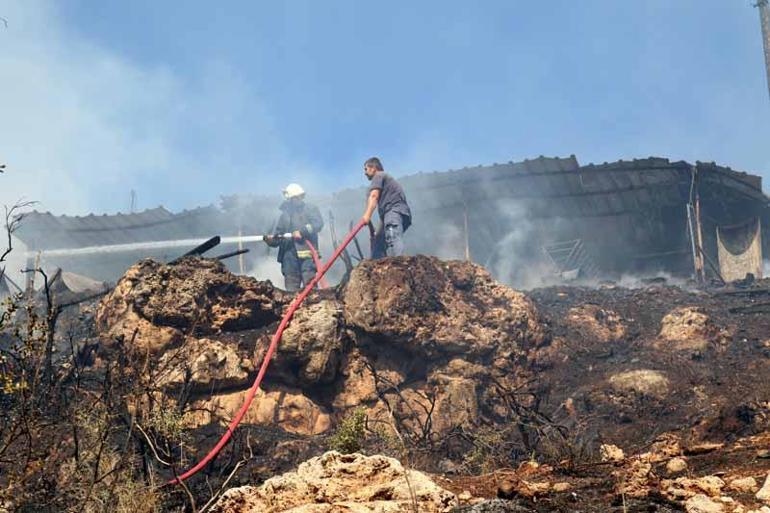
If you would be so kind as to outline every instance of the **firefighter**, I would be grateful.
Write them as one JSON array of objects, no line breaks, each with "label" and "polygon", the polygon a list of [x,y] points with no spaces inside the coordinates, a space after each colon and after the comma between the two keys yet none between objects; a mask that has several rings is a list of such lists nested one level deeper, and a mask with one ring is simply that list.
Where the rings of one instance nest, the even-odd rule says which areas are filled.
[{"label": "firefighter", "polygon": [[[270,246],[279,248],[277,261],[281,264],[281,269],[285,282],[285,289],[292,292],[300,290],[310,282],[317,272],[310,250],[305,241],[309,241],[318,249],[318,234],[323,226],[323,220],[318,207],[305,202],[305,192],[301,186],[295,183],[291,183],[283,190],[284,202],[280,205],[281,214],[275,226],[275,235],[269,235],[263,240]],[[293,236],[288,239],[281,238],[276,235],[290,232]]]},{"label": "firefighter", "polygon": [[366,210],[362,218],[363,222],[368,224],[371,220],[375,207],[379,211],[380,225],[376,231],[372,249],[372,258],[376,259],[386,256],[399,256],[404,253],[403,234],[412,223],[412,216],[403,189],[396,179],[386,173],[380,160],[376,157],[372,157],[364,163],[364,172],[370,183]]}]

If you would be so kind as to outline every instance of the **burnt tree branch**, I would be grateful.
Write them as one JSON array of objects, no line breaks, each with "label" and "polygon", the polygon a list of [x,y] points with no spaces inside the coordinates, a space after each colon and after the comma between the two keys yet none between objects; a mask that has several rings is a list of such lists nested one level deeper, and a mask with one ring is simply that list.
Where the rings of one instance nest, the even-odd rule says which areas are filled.
[{"label": "burnt tree branch", "polygon": [[22,210],[35,204],[37,202],[31,201],[17,201],[14,205],[9,208],[6,204],[5,208],[5,220],[6,242],[6,247],[0,255],[0,262],[4,262],[6,258],[13,250],[12,237],[13,234],[18,228],[25,215]]},{"label": "burnt tree branch", "polygon": [[[56,326],[59,316],[62,311],[62,306],[54,303],[50,288],[50,282],[46,273],[41,268],[35,269],[25,269],[21,272],[38,272],[43,276],[44,282],[44,289],[46,301],[46,322],[45,343],[44,370],[43,377],[45,382],[50,384],[52,380],[53,368],[53,351]],[[59,270],[56,277],[57,277],[62,270]]]}]

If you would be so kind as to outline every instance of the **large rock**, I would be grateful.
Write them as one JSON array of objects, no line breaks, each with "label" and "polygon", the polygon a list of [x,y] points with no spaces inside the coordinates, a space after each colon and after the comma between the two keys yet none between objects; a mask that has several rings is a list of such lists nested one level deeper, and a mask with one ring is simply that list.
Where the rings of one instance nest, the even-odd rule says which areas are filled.
[{"label": "large rock", "polygon": [[667,474],[672,475],[680,474],[687,470],[688,466],[686,460],[681,457],[676,457],[668,461],[666,465],[666,470]]},{"label": "large rock", "polygon": [[[331,417],[324,409],[298,390],[285,387],[279,387],[268,390],[258,390],[252,403],[243,420],[245,424],[263,425],[281,428],[288,432],[306,435],[315,435],[328,431],[331,426]],[[185,417],[192,427],[205,425],[215,421],[225,427],[240,408],[246,398],[247,390],[221,393],[210,398],[200,399],[192,403],[192,413]]]},{"label": "large rock", "polygon": [[[398,424],[423,436],[428,426],[431,436],[442,435],[459,426],[471,429],[492,414],[498,421],[512,416],[505,396],[530,378],[521,365],[531,348],[542,348],[548,337],[531,302],[522,294],[495,282],[482,267],[465,262],[444,262],[435,258],[416,256],[362,262],[354,271],[340,299],[332,292],[314,293],[296,313],[287,327],[271,363],[266,392],[260,392],[244,422],[272,424],[295,433],[320,434],[350,410],[364,405],[372,418]],[[145,259],[129,269],[113,292],[101,302],[96,323],[102,340],[124,339],[125,346],[150,356],[157,386],[175,394],[184,385],[195,408],[206,407],[209,412],[191,415],[195,426],[232,417],[265,354],[290,296],[267,283],[232,275],[220,262],[189,257],[172,266]]]},{"label": "large rock", "polygon": [[531,375],[521,366],[531,349],[542,347],[550,339],[532,303],[522,294],[494,281],[482,267],[467,262],[453,261],[445,262],[433,257],[415,256],[362,262],[353,272],[342,296],[345,332],[353,348],[342,359],[334,409],[348,409],[361,405],[366,407],[370,418],[379,425],[397,423],[410,436],[438,438],[460,426],[470,429],[492,419],[503,421],[513,417],[507,394],[525,384]]},{"label": "large rock", "polygon": [[[292,384],[298,384],[302,386],[311,386],[317,384],[329,384],[336,379],[342,356],[343,343],[341,334],[342,328],[342,305],[333,299],[324,299],[314,303],[307,303],[298,309],[284,333],[276,354],[274,363],[278,372],[282,372]],[[263,343],[258,345],[255,361],[260,361],[269,344]]]},{"label": "large rock", "polygon": [[222,263],[214,260],[194,258],[187,258],[175,265],[166,265],[150,259],[142,260],[129,269],[110,294],[101,301],[96,316],[96,325],[104,342],[117,338],[142,351],[156,352],[181,342],[185,336],[214,334],[221,332],[263,327],[278,319],[286,298],[285,293],[273,287],[271,283],[229,273]]},{"label": "large rock", "polygon": [[180,347],[168,350],[159,358],[156,368],[157,378],[155,384],[162,387],[190,384],[193,391],[200,391],[246,385],[249,372],[254,370],[253,362],[248,359],[244,359],[234,347],[215,340],[204,338],[198,339],[191,337],[186,337],[184,345]]},{"label": "large rock", "polygon": [[381,456],[366,456],[359,454],[342,455],[336,452],[328,452],[319,457],[313,458],[299,465],[296,471],[269,479],[259,487],[247,486],[228,490],[213,508],[212,513],[275,513],[287,511],[294,513],[334,513],[342,511],[376,513],[393,513],[409,511],[416,507],[418,511],[426,513],[447,513],[456,502],[455,496],[437,485],[426,475],[420,472],[405,469],[397,460]]},{"label": "large rock", "polygon": [[728,488],[733,491],[741,493],[753,493],[757,491],[758,487],[756,480],[753,477],[749,476],[744,478],[738,478],[734,479],[728,484]]},{"label": "large rock", "polygon": [[696,494],[685,502],[685,511],[688,513],[721,513],[725,511],[725,507],[723,503],[717,502],[702,494]]},{"label": "large rock", "polygon": [[673,499],[678,499],[689,498],[698,494],[704,494],[713,498],[720,498],[721,492],[725,485],[724,481],[720,478],[715,476],[705,476],[697,478],[689,478],[683,477],[672,481],[664,480],[660,483],[665,495]]},{"label": "large rock", "polygon": [[432,426],[438,433],[446,433],[457,427],[474,427],[479,417],[479,395],[476,390],[477,384],[476,380],[460,377],[456,377],[443,374],[436,374],[431,377],[431,381],[437,390],[435,406],[432,416]]},{"label": "large rock", "polygon": [[408,373],[409,363],[399,359],[397,355],[384,351],[375,358],[369,358],[358,347],[353,347],[344,355],[340,370],[339,389],[333,403],[334,408],[342,411],[362,405],[373,404],[377,402],[381,393],[401,386],[405,381]]},{"label": "large rock", "polygon": [[475,357],[497,353],[501,360],[497,363],[504,365],[526,346],[539,344],[545,337],[534,306],[523,294],[496,282],[484,268],[475,264],[459,261],[442,261],[434,257],[416,256],[363,261],[352,273],[344,292],[344,316],[347,326],[353,330],[357,340],[376,342],[384,341],[428,358],[454,354]]},{"label": "large rock", "polygon": [[610,386],[619,392],[624,393],[632,392],[661,399],[668,393],[670,381],[665,374],[659,371],[644,369],[619,373],[612,376],[608,379]]}]

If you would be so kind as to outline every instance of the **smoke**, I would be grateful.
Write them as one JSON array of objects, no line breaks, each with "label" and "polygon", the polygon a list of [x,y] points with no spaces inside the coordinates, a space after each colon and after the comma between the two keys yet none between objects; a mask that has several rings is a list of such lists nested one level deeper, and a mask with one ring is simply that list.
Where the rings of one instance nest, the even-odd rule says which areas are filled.
[{"label": "smoke", "polygon": [[435,237],[438,241],[437,246],[433,250],[432,254],[442,259],[465,259],[465,239],[464,226],[459,226],[456,224],[444,223],[435,225]]},{"label": "smoke", "polygon": [[2,14],[8,21],[8,28],[0,28],[0,81],[4,86],[0,99],[0,164],[8,165],[0,186],[0,204],[12,204],[21,197],[39,201],[38,209],[63,214],[128,211],[132,190],[136,191],[138,210],[162,205],[174,211],[212,203],[218,193],[249,191],[278,195],[287,182],[298,181],[311,190],[322,190],[318,170],[289,151],[277,131],[272,113],[237,67],[220,61],[203,60],[184,76],[172,63],[145,64],[130,59],[87,38],[68,25],[55,2],[3,1]]},{"label": "smoke", "polygon": [[[669,286],[675,286],[687,290],[697,290],[695,282],[686,278],[675,276],[668,272],[663,270],[655,272],[650,272],[639,274],[623,274],[616,282],[617,286],[630,289],[637,289],[646,288],[653,284],[663,284]],[[602,283],[590,283],[591,286],[600,286]]]},{"label": "smoke", "polygon": [[466,259],[466,239],[470,244],[471,257],[478,263],[484,265],[497,280],[515,288],[526,289],[554,284],[560,281],[555,269],[543,252],[543,245],[551,232],[565,231],[559,220],[551,220],[548,230],[544,231],[542,226],[532,220],[526,204],[514,199],[499,199],[498,183],[491,181],[483,182],[483,171],[480,182],[476,181],[472,186],[481,190],[488,199],[472,201],[465,206],[448,188],[425,186],[414,187],[410,184],[424,182],[417,177],[401,181],[414,216],[412,228],[407,231],[405,238],[407,254],[424,254],[436,256],[443,259]]},{"label": "smoke", "polygon": [[246,274],[258,280],[263,281],[269,280],[276,286],[280,288],[284,288],[284,279],[281,270],[280,264],[275,260],[275,256],[272,255],[268,256],[260,256],[252,267],[248,271]]},{"label": "smoke", "polygon": [[520,204],[512,202],[505,206],[501,201],[496,203],[497,218],[503,221],[498,225],[510,227],[508,232],[501,235],[495,246],[491,249],[491,253],[485,265],[499,281],[517,288],[531,288],[544,285],[544,279],[550,269],[552,275],[554,271],[541,259],[533,257],[537,250],[538,240],[536,228],[527,218],[526,214]]}]

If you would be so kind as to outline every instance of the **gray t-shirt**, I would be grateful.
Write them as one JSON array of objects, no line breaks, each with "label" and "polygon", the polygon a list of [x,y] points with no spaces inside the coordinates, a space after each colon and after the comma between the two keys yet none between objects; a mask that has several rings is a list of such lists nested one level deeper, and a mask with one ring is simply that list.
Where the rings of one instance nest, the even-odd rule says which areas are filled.
[{"label": "gray t-shirt", "polygon": [[411,212],[409,207],[402,186],[392,177],[384,172],[380,171],[375,174],[371,180],[369,189],[369,193],[374,190],[380,190],[380,194],[378,202],[378,211],[381,221],[387,212],[396,212],[411,219]]}]

